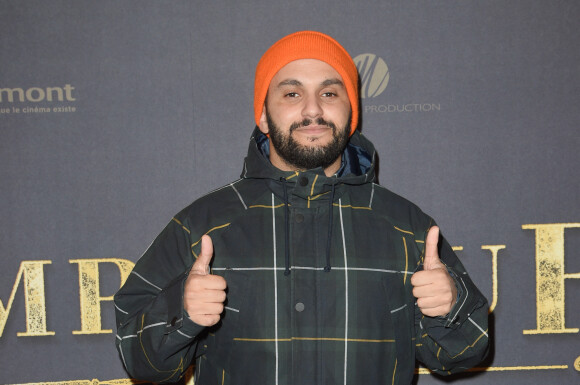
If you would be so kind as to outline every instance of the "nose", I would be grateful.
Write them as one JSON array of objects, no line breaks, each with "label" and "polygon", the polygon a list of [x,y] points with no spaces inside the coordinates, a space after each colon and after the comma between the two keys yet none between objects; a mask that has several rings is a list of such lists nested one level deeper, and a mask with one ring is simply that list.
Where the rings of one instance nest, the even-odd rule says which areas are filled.
[{"label": "nose", "polygon": [[310,96],[305,99],[304,104],[302,111],[302,115],[306,118],[313,119],[320,117],[323,113],[320,100],[315,96]]}]

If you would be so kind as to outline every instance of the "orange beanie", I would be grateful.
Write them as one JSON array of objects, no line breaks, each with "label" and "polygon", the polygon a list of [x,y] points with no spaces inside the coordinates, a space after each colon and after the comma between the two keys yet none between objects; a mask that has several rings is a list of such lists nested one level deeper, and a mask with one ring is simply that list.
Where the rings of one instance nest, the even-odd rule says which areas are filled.
[{"label": "orange beanie", "polygon": [[315,59],[325,62],[334,68],[341,76],[346,88],[352,110],[351,131],[351,136],[357,128],[359,113],[358,76],[356,65],[346,50],[335,40],[329,36],[319,32],[309,31],[301,31],[289,35],[278,41],[265,52],[257,65],[255,78],[254,103],[255,121],[258,126],[269,86],[272,79],[280,69],[290,62],[301,59]]}]

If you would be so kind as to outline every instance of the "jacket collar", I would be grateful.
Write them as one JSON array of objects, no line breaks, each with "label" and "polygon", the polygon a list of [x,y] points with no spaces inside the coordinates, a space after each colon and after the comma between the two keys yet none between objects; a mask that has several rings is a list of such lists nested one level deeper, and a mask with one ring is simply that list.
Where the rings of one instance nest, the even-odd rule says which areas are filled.
[{"label": "jacket collar", "polygon": [[[277,181],[285,180],[291,184],[297,183],[297,187],[305,182],[301,177],[308,178],[311,195],[318,194],[328,191],[328,186],[344,184],[358,185],[375,181],[375,150],[373,144],[358,131],[352,135],[342,156],[342,162],[339,171],[333,176],[327,178],[322,168],[311,169],[303,172],[289,171],[283,171],[272,165],[269,159],[269,139],[256,127],[251,136],[247,155],[241,177],[245,179],[269,179]],[[315,179],[317,184],[310,185]]]}]

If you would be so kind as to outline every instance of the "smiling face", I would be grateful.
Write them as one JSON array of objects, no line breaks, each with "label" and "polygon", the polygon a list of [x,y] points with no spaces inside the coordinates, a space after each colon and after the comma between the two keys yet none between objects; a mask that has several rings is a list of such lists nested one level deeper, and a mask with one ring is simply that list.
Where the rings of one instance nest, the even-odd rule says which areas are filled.
[{"label": "smiling face", "polygon": [[291,62],[278,71],[270,83],[267,97],[261,117],[259,127],[261,131],[270,136],[270,160],[274,166],[285,171],[304,170],[319,167],[324,167],[326,175],[333,175],[340,166],[341,155],[349,139],[351,108],[347,92],[341,77],[336,70],[327,63],[313,59],[302,59]]}]

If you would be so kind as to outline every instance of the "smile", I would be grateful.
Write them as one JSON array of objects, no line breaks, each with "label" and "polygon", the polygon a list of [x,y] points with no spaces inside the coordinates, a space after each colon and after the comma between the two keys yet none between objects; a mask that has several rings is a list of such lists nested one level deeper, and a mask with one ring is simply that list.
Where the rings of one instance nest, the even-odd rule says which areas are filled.
[{"label": "smile", "polygon": [[328,131],[332,131],[332,130],[329,126],[323,125],[311,125],[307,126],[304,126],[296,129],[295,131],[306,135],[321,135],[327,133]]}]

